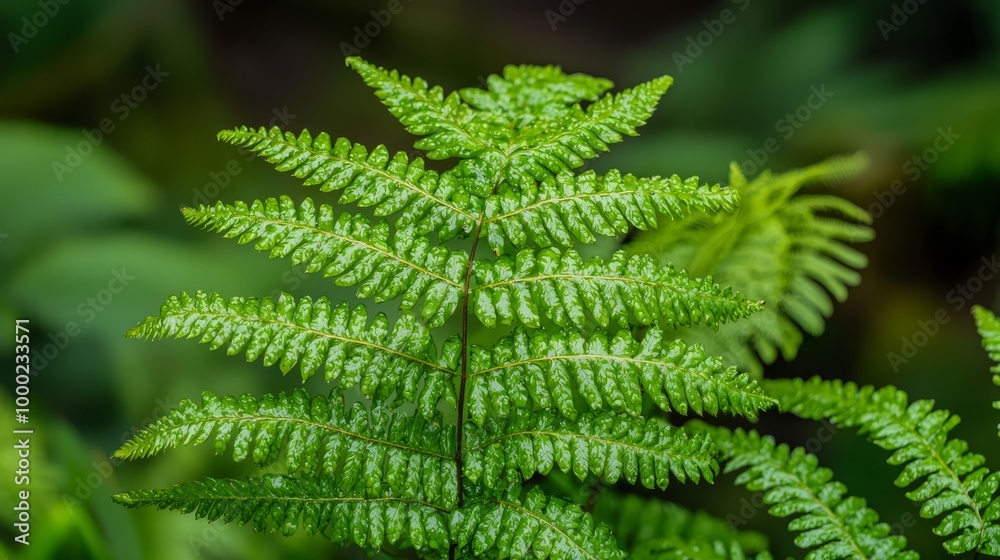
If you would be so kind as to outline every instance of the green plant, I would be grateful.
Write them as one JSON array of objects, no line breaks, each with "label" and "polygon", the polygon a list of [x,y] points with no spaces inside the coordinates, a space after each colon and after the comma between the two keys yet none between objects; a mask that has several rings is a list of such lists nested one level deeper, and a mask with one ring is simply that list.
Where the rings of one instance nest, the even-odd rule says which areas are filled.
[{"label": "green plant", "polygon": [[[376,219],[306,199],[297,206],[289,197],[184,210],[187,220],[291,260],[379,302],[400,299],[401,314],[393,324],[381,313],[371,319],[363,306],[334,305],[326,298],[228,299],[215,294],[181,294],[128,334],[137,337],[192,337],[289,371],[298,363],[304,380],[321,371],[328,381],[340,381],[328,396],[311,396],[303,390],[260,398],[204,396],[201,404],[187,402],[121,448],[118,457],[144,457],[178,445],[214,440],[217,452],[231,446],[236,461],[251,457],[260,468],[280,461],[285,471],[246,481],[205,480],[165,490],[128,492],[116,498],[126,505],[157,505],[290,534],[298,528],[373,549],[394,546],[428,554],[577,557],[621,557],[613,536],[578,506],[522,485],[553,470],[664,489],[670,479],[711,480],[717,470],[714,445],[704,436],[692,436],[649,414],[644,399],[668,411],[754,415],[773,403],[753,381],[693,346],[663,337],[662,328],[703,324],[714,327],[753,313],[761,304],[642,256],[582,257],[571,245],[656,225],[659,213],[676,219],[696,210],[729,211],[737,205],[736,193],[685,179],[573,171],[645,122],[671,81],[662,77],[613,95],[608,80],[564,73],[554,67],[510,66],[484,89],[469,88],[445,96],[441,89],[353,58],[348,61],[410,132],[422,137],[415,145],[436,159],[458,158],[453,168],[441,173],[425,169],[423,160],[320,135],[242,128],[221,133],[222,140],[249,148],[323,192],[342,191],[339,203],[373,208]],[[430,334],[458,311],[461,326],[438,347]],[[476,320],[486,327],[511,326],[508,333],[491,340],[472,324]],[[353,386],[371,400],[347,406]],[[467,241],[461,249],[444,244],[451,238]],[[476,254],[480,238],[493,250]],[[640,339],[632,337],[637,326],[649,328]]]},{"label": "green plant", "polygon": [[[297,366],[304,381],[320,373],[334,385],[325,396],[301,390],[260,397],[203,395],[201,403],[187,401],[124,445],[115,455],[134,460],[174,447],[213,441],[216,452],[251,461],[265,472],[247,480],[206,479],[160,490],[129,491],[114,498],[126,506],[156,506],[288,535],[303,531],[398,557],[455,558],[771,558],[765,537],[652,496],[639,498],[628,487],[664,490],[672,479],[712,482],[720,469],[743,470],[736,482],[764,492],[772,514],[797,517],[790,525],[809,558],[915,558],[860,497],[852,497],[813,456],[750,430],[717,428],[682,416],[728,414],[752,420],[777,403],[792,413],[863,428],[905,468],[901,485],[931,474],[910,496],[924,501],[927,517],[949,512],[938,532],[950,536],[948,551],[996,554],[994,494],[999,480],[959,441],[943,439],[956,420],[921,401],[906,408],[905,395],[892,387],[877,391],[832,381],[756,381],[735,366],[756,371],[780,354],[793,357],[804,331],[818,335],[833,307],[829,294],[842,301],[866,259],[847,244],[872,238],[866,213],[837,197],[797,194],[804,184],[850,175],[865,164],[860,156],[838,159],[796,172],[745,180],[734,167],[729,188],[699,185],[698,180],[580,171],[583,164],[646,122],[671,81],[666,76],[611,95],[609,81],[539,66],[509,66],[483,89],[468,88],[447,95],[439,88],[351,57],[348,61],[432,158],[454,162],[445,172],[427,170],[422,159],[329,137],[244,127],[219,133],[222,140],[248,148],[324,193],[340,190],[339,213],[329,204],[280,198],[184,209],[186,220],[307,268],[380,303],[399,300],[395,318],[323,297],[231,298],[201,292],[171,297],[160,311],[131,330],[129,336],[191,338],[289,372]],[[583,257],[573,245],[661,226],[608,257]],[[712,274],[741,291],[715,285]]]}]

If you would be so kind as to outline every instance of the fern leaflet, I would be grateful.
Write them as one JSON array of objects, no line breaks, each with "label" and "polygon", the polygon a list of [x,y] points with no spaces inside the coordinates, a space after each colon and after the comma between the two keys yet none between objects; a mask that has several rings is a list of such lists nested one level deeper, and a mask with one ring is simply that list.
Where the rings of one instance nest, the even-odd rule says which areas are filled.
[{"label": "fern leaflet", "polygon": [[994,556],[1000,556],[1000,500],[996,497],[1000,474],[989,470],[982,455],[969,452],[967,443],[960,439],[949,439],[948,434],[959,422],[959,418],[945,410],[934,410],[932,400],[909,401],[906,393],[890,386],[877,390],[870,386],[859,387],[851,382],[827,381],[815,377],[807,381],[799,379],[767,382],[767,392],[779,399],[782,409],[802,417],[812,419],[828,418],[840,425],[860,428],[877,446],[892,452],[888,462],[903,467],[895,482],[900,487],[917,486],[906,494],[909,499],[924,502],[920,510],[921,517],[930,518],[945,515],[934,531],[938,535],[951,538],[943,544],[952,555],[974,551]]},{"label": "fern leaflet", "polygon": [[877,513],[867,507],[864,499],[846,495],[847,489],[842,483],[832,480],[832,471],[818,466],[818,459],[801,448],[790,449],[787,445],[777,445],[771,436],[761,436],[755,431],[746,432],[740,429],[732,431],[722,428],[703,428],[709,430],[726,460],[725,473],[742,470],[735,481],[753,491],[764,491],[763,501],[771,506],[768,513],[780,517],[797,516],[789,525],[790,530],[802,532],[794,541],[804,549],[814,548],[806,556],[806,560],[866,559],[893,560],[917,560],[917,553],[903,550],[907,542],[904,537],[891,535],[889,525],[879,521]]},{"label": "fern leaflet", "polygon": [[591,409],[608,409],[637,416],[641,413],[643,393],[649,395],[655,404],[666,411],[675,410],[681,413],[714,414],[721,412],[751,417],[775,403],[756,384],[734,368],[724,368],[719,360],[707,357],[699,346],[688,346],[678,340],[666,343],[662,329],[650,329],[639,343],[626,331],[619,331],[613,336],[598,328],[587,338],[572,331],[550,333],[539,331],[530,334],[519,326],[513,333],[496,341],[491,349],[472,345],[470,361],[468,406],[472,420],[481,426],[489,412],[504,419],[514,410],[527,408],[529,403],[538,408],[555,408],[560,414],[569,418],[577,418],[576,395],[581,396]]},{"label": "fern leaflet", "polygon": [[466,475],[474,482],[482,481],[488,487],[494,487],[500,481],[512,478],[506,471],[517,471],[526,480],[536,473],[547,474],[554,467],[564,472],[572,472],[582,481],[590,472],[613,484],[623,477],[631,484],[638,482],[648,488],[666,488],[671,475],[683,482],[687,479],[712,481],[718,467],[714,460],[715,450],[708,438],[701,436],[690,437],[681,430],[668,427],[654,419],[642,420],[607,412],[582,414],[577,420],[567,420],[552,412],[540,411],[501,422],[489,422],[482,430],[470,429]]},{"label": "fern leaflet", "polygon": [[385,314],[378,314],[369,322],[364,306],[350,308],[345,302],[333,308],[326,296],[315,300],[305,297],[297,302],[289,295],[283,294],[276,300],[269,297],[258,299],[233,298],[228,300],[217,294],[195,293],[171,297],[163,306],[159,316],[150,317],[128,332],[128,336],[138,338],[199,338],[215,350],[228,343],[227,354],[235,355],[245,351],[248,362],[263,356],[264,365],[278,364],[284,374],[299,363],[303,381],[322,370],[327,381],[339,379],[342,387],[360,386],[364,393],[386,399],[397,392],[411,402],[418,402],[425,416],[431,416],[440,398],[455,404],[454,387],[450,380],[455,374],[458,358],[457,338],[450,339],[439,354],[428,329],[411,315],[404,313],[391,329]]}]

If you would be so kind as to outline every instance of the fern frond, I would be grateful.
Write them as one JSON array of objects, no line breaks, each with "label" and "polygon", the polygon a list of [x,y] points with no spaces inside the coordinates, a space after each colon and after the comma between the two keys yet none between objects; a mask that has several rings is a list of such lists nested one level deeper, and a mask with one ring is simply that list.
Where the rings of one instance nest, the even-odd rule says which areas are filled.
[{"label": "fern frond", "polygon": [[630,558],[637,560],[773,560],[767,549],[767,540],[762,534],[745,531],[737,532],[727,522],[702,512],[692,512],[674,503],[628,495],[608,493],[599,497],[594,510],[595,518],[609,525],[618,539],[619,546],[630,553]]},{"label": "fern frond", "polygon": [[711,278],[693,279],[669,266],[661,266],[648,256],[629,257],[621,250],[606,260],[597,257],[584,261],[577,251],[548,248],[543,250],[523,249],[514,256],[502,255],[495,261],[476,261],[474,269],[477,284],[473,298],[476,316],[487,326],[518,323],[530,327],[540,327],[542,315],[560,327],[571,326],[582,329],[589,317],[604,328],[613,323],[622,327],[653,324],[683,326],[700,323],[715,328],[722,323],[748,316],[761,308],[761,304],[748,301],[741,295],[713,283]]},{"label": "fern frond", "polygon": [[763,501],[771,506],[768,512],[777,517],[796,517],[789,524],[789,529],[801,532],[794,542],[803,549],[813,549],[806,556],[806,560],[865,559],[892,560],[915,560],[920,557],[914,552],[905,550],[905,537],[892,535],[889,524],[879,521],[878,514],[867,506],[863,498],[847,495],[847,487],[834,479],[831,470],[818,466],[818,459],[801,448],[790,449],[786,444],[777,445],[771,436],[760,436],[757,432],[701,426],[709,432],[721,451],[720,459],[728,459],[724,468],[725,473],[743,471],[736,477],[736,484],[745,485],[750,491],[764,491]]},{"label": "fern frond", "polygon": [[317,185],[322,192],[343,190],[339,203],[355,202],[362,207],[374,207],[375,215],[386,216],[401,213],[396,223],[399,228],[413,228],[416,233],[425,234],[436,230],[443,239],[470,232],[481,210],[482,200],[464,191],[457,182],[444,180],[434,171],[425,170],[423,160],[399,152],[391,156],[383,144],[370,151],[360,144],[353,144],[344,137],[333,141],[327,133],[320,133],[314,138],[306,129],[297,137],[276,127],[255,129],[244,127],[219,132],[218,139],[260,154],[280,171],[289,171],[308,186]]},{"label": "fern frond", "polygon": [[697,178],[682,180],[677,176],[640,178],[613,171],[599,177],[592,170],[578,175],[568,172],[559,173],[554,179],[546,179],[539,183],[532,182],[530,188],[506,188],[486,199],[483,226],[492,249],[499,254],[503,248],[504,238],[509,239],[515,247],[523,247],[530,241],[542,247],[555,245],[572,246],[575,239],[587,243],[594,243],[596,234],[612,237],[628,233],[630,225],[643,230],[657,227],[657,212],[676,220],[694,211],[732,211],[738,203],[736,190],[698,185]]},{"label": "fern frond", "polygon": [[183,209],[189,223],[223,234],[227,238],[235,238],[242,244],[254,242],[255,250],[269,252],[272,258],[290,257],[293,264],[306,264],[306,273],[322,272],[324,276],[334,278],[338,286],[358,286],[358,298],[373,297],[378,303],[401,297],[400,308],[406,310],[413,308],[423,298],[422,317],[432,328],[441,325],[456,309],[460,299],[468,257],[464,251],[449,250],[407,230],[399,230],[390,240],[389,225],[382,221],[374,225],[364,216],[345,212],[337,216],[329,205],[317,205],[307,197],[298,209],[290,197],[245,203],[241,202],[230,205],[219,202],[215,206]]},{"label": "fern frond", "polygon": [[894,483],[900,487],[917,486],[905,494],[909,499],[924,502],[919,512],[923,518],[945,517],[934,530],[937,535],[951,538],[943,544],[948,553],[959,554],[973,551],[994,556],[1000,556],[1000,501],[997,497],[1000,473],[988,470],[983,455],[969,452],[967,442],[949,437],[949,433],[961,420],[946,410],[934,410],[934,400],[909,401],[906,393],[890,386],[879,389],[838,380],[828,381],[815,377],[807,381],[800,379],[767,381],[768,393],[778,398],[783,410],[808,419],[828,418],[839,425],[859,428],[876,445],[893,453],[887,463],[904,467]]},{"label": "fern frond", "polygon": [[578,394],[592,410],[604,408],[637,416],[641,413],[643,391],[663,410],[702,414],[730,413],[754,418],[757,412],[768,408],[775,403],[745,374],[723,366],[720,360],[706,356],[701,347],[687,345],[679,340],[665,342],[663,330],[650,328],[639,343],[625,329],[612,336],[599,328],[587,338],[574,331],[555,333],[538,330],[530,333],[518,326],[513,333],[498,339],[490,349],[474,345],[470,357],[468,408],[471,419],[482,426],[489,410],[499,417],[506,418],[517,408],[554,408],[569,419],[578,417],[573,398]]},{"label": "fern frond", "polygon": [[375,92],[390,111],[411,134],[425,137],[414,143],[417,149],[426,150],[430,159],[446,159],[452,157],[469,158],[490,147],[491,130],[505,129],[504,123],[491,124],[490,120],[481,119],[473,109],[464,103],[456,91],[446,96],[440,86],[431,86],[421,78],[411,78],[394,70],[387,70],[356,57],[350,57],[345,60]]},{"label": "fern frond", "polygon": [[640,482],[644,487],[666,489],[671,475],[683,482],[689,479],[697,483],[703,478],[711,483],[719,467],[714,459],[716,450],[708,438],[701,435],[691,436],[656,419],[638,419],[609,412],[586,412],[574,420],[569,420],[554,412],[544,410],[521,414],[506,421],[487,422],[484,428],[477,430],[473,424],[468,431],[469,450],[463,472],[474,482],[482,481],[488,488],[503,487],[511,480],[520,477],[527,480],[537,473],[545,475],[554,467],[563,472],[571,472],[582,480],[591,473],[611,484],[623,478],[631,484]]},{"label": "fern frond", "polygon": [[384,544],[405,542],[417,550],[446,550],[449,545],[449,536],[447,512],[426,502],[395,496],[366,494],[363,488],[342,486],[328,479],[309,479],[275,475],[266,475],[244,481],[207,479],[158,490],[137,490],[113,496],[115,501],[127,507],[153,507],[195,514],[196,518],[249,525],[257,532],[279,532],[287,537],[302,529],[309,536],[322,535],[341,547],[352,542],[360,546],[380,549]]},{"label": "fern frond", "polygon": [[235,355],[245,351],[248,362],[262,357],[266,367],[277,363],[284,374],[298,363],[304,381],[322,369],[328,382],[339,378],[341,387],[360,385],[363,393],[385,399],[397,392],[408,401],[417,402],[424,416],[432,416],[440,398],[454,405],[456,396],[452,379],[457,369],[460,346],[456,337],[450,338],[439,355],[428,328],[406,312],[392,327],[384,314],[378,314],[369,322],[365,306],[349,307],[345,302],[333,307],[325,296],[314,300],[306,296],[297,302],[287,293],[275,300],[269,297],[226,299],[219,295],[200,292],[173,296],[161,307],[160,315],[148,318],[128,332],[127,336],[135,338],[199,338],[214,350],[228,344],[227,354]]},{"label": "fern frond", "polygon": [[[995,385],[1000,386],[1000,319],[993,312],[979,305],[973,305],[972,311],[977,327],[979,333],[982,339],[982,345],[987,352],[990,358],[996,365],[992,366],[990,371],[994,374],[992,380]],[[992,402],[994,409],[1000,409],[1000,400]],[[997,429],[1000,430],[1000,424]]]},{"label": "fern frond", "polygon": [[852,203],[836,196],[799,193],[804,187],[818,183],[837,181],[855,175],[867,165],[867,157],[858,153],[782,174],[763,173],[749,183],[735,164],[731,168],[730,185],[740,196],[740,208],[732,214],[700,212],[684,220],[665,223],[658,230],[640,233],[627,249],[634,254],[648,253],[698,276],[711,274],[721,284],[728,285],[749,297],[767,302],[767,308],[747,320],[725,325],[715,332],[701,327],[686,328],[681,336],[705,345],[710,353],[727,357],[728,362],[759,375],[763,363],[772,363],[779,355],[790,361],[796,355],[804,333],[820,335],[834,308],[834,301],[845,301],[849,288],[861,281],[858,271],[867,265],[867,257],[848,244],[870,241],[874,235],[869,214]]},{"label": "fern frond", "polygon": [[266,395],[259,400],[250,395],[220,398],[205,391],[201,405],[187,400],[126,442],[114,455],[124,459],[142,458],[182,445],[198,445],[213,439],[216,453],[224,453],[231,445],[234,461],[240,462],[251,456],[256,467],[266,467],[278,461],[284,450],[284,464],[290,474],[330,477],[351,487],[361,483],[372,496],[383,494],[423,500],[449,510],[456,504],[458,491],[454,474],[454,427],[423,420],[383,406],[373,405],[370,411],[359,403],[348,409],[338,391],[330,398],[309,395],[303,388],[290,394]]},{"label": "fern frond", "polygon": [[513,139],[509,170],[512,185],[524,185],[524,178],[530,177],[539,182],[561,172],[581,167],[587,159],[591,159],[608,150],[608,145],[622,141],[624,136],[637,136],[636,129],[644,124],[650,118],[660,99],[672,83],[670,76],[663,76],[614,94],[606,94],[591,104],[585,110],[575,104],[568,114],[561,114],[556,118],[542,119],[519,128],[517,137]]},{"label": "fern frond", "polygon": [[470,501],[452,513],[451,524],[452,537],[459,548],[459,553],[474,558],[492,557],[501,558],[550,558],[554,560],[609,560],[625,558],[625,554],[618,549],[614,537],[606,526],[595,523],[592,517],[580,508],[556,498],[548,497],[537,488],[529,491],[523,501],[513,497],[478,498]]}]

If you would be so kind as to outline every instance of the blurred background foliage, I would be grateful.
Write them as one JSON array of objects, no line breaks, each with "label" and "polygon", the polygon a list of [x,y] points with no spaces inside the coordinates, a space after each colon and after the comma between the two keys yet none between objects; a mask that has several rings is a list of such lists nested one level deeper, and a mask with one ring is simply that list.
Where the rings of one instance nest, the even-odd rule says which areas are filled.
[{"label": "blurred background foliage", "polygon": [[[170,407],[207,389],[223,395],[288,390],[300,382],[185,341],[146,343],[125,340],[122,334],[175,292],[205,289],[233,295],[350,293],[184,225],[178,206],[306,192],[293,179],[214,140],[217,130],[241,124],[307,128],[408,152],[412,142],[341,59],[353,53],[452,89],[477,84],[507,63],[539,63],[611,78],[621,87],[665,73],[676,82],[640,139],[629,140],[595,163],[599,170],[616,167],[639,174],[697,175],[708,181],[725,181],[731,160],[752,176],[767,168],[783,170],[862,149],[872,157],[870,171],[837,191],[874,214],[877,240],[861,247],[872,263],[820,338],[807,337],[796,361],[768,366],[768,376],[839,376],[863,383],[894,384],[964,416],[958,432],[998,467],[987,360],[967,311],[973,301],[995,309],[999,278],[984,278],[970,299],[952,294],[996,254],[1000,164],[1000,4],[994,1],[812,2],[741,0],[633,4],[558,0],[476,3],[453,0],[402,0],[387,26],[371,22],[388,1],[250,3],[240,1],[7,0],[0,7],[0,170],[0,324],[4,325],[3,364],[13,364],[11,333],[14,318],[30,318],[34,349],[32,388],[32,546],[12,545],[14,485],[3,474],[0,552],[17,559],[350,558],[354,551],[334,552],[323,541],[255,535],[242,528],[208,525],[185,515],[115,508],[108,496],[125,488],[160,487],[208,475],[237,476],[246,469],[200,447],[124,466],[108,459],[123,439]],[[940,544],[901,493],[893,491],[884,454],[846,433],[819,444],[818,454],[855,493],[866,497],[916,548],[933,556]],[[730,487],[725,476],[717,489],[671,486],[671,497],[724,518],[729,512],[749,519],[741,528],[766,532],[776,554],[795,553],[781,525],[746,509],[752,497]],[[816,439],[818,426],[768,414],[762,428],[800,445]],[[888,361],[941,309],[948,318],[904,364]],[[12,430],[12,374],[0,376],[0,431]],[[13,472],[14,452],[6,443],[0,450],[3,473]],[[946,150],[929,151],[942,131],[958,135]]]}]

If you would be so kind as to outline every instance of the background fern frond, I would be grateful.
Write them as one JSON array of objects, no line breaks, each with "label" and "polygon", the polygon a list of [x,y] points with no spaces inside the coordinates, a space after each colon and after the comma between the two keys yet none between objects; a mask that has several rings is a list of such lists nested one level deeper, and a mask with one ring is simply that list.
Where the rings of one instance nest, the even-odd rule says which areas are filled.
[{"label": "background fern frond", "polygon": [[456,396],[452,379],[457,369],[459,355],[455,337],[444,344],[445,351],[439,353],[426,326],[405,312],[392,327],[384,314],[378,314],[369,322],[364,306],[350,307],[345,303],[332,307],[326,296],[313,300],[307,296],[296,302],[288,293],[276,298],[233,298],[228,300],[219,295],[200,292],[173,296],[161,307],[160,315],[148,318],[128,332],[128,336],[136,338],[199,338],[214,350],[228,344],[227,354],[234,355],[245,351],[248,362],[263,356],[264,365],[278,364],[283,373],[288,373],[298,362],[304,381],[322,369],[328,382],[339,378],[341,387],[360,386],[364,394],[386,399],[396,392],[405,399],[418,403],[425,416],[432,416],[440,398],[455,404]]},{"label": "background fern frond", "polygon": [[767,549],[767,540],[762,534],[746,531],[736,532],[728,522],[701,512],[693,512],[671,502],[614,493],[607,493],[600,496],[594,509],[594,518],[609,525],[618,539],[620,547],[630,553],[630,559],[642,560],[773,560]]},{"label": "background fern frond", "polygon": [[834,158],[809,167],[781,174],[765,172],[748,182],[735,164],[731,168],[730,186],[740,195],[740,208],[732,214],[698,213],[685,220],[664,223],[655,231],[641,232],[628,247],[629,253],[654,255],[663,263],[671,263],[696,276],[711,274],[720,283],[767,304],[764,310],[745,320],[725,325],[715,332],[701,327],[683,329],[685,339],[703,344],[710,353],[721,356],[738,368],[760,374],[763,364],[771,363],[780,356],[789,361],[795,357],[804,333],[820,335],[836,301],[845,301],[849,288],[861,280],[857,271],[867,265],[867,258],[850,244],[872,240],[871,218],[864,210],[841,198],[832,195],[798,194],[803,188],[813,184],[839,181],[863,171],[869,160],[862,154]]},{"label": "background fern frond", "polygon": [[452,538],[459,548],[459,552],[473,558],[493,557],[506,558],[550,558],[554,560],[613,560],[627,557],[618,548],[614,538],[607,526],[595,523],[592,517],[577,506],[556,498],[548,497],[537,488],[529,491],[523,501],[515,497],[478,498],[467,502],[465,506],[454,511],[451,520]]},{"label": "background fern frond", "polygon": [[370,151],[360,144],[354,144],[345,138],[339,138],[334,142],[327,133],[320,133],[314,138],[306,129],[297,137],[276,127],[255,129],[244,127],[219,132],[219,139],[261,154],[280,171],[286,171],[303,180],[306,186],[317,185],[322,192],[344,190],[338,201],[343,204],[355,202],[362,207],[374,207],[375,215],[386,216],[401,213],[396,223],[399,228],[411,228],[422,235],[436,230],[443,239],[470,232],[482,207],[482,200],[464,191],[457,182],[443,180],[436,171],[425,170],[423,160],[398,152],[392,156],[383,144]]},{"label": "background fern frond", "polygon": [[[992,366],[990,371],[994,374],[992,380],[995,385],[1000,386],[1000,319],[991,311],[979,305],[973,305],[972,311],[983,346],[990,358],[996,365]],[[994,409],[1000,409],[1000,400],[992,402]],[[1000,430],[1000,424],[997,429]]]},{"label": "background fern frond", "polygon": [[366,216],[345,212],[337,216],[329,205],[317,205],[307,197],[298,208],[290,197],[283,196],[246,204],[240,201],[231,206],[220,202],[214,206],[183,210],[189,223],[223,234],[227,238],[235,238],[242,244],[254,242],[255,249],[268,252],[272,258],[290,257],[293,264],[305,264],[306,273],[322,272],[325,277],[332,277],[339,286],[358,286],[358,298],[373,297],[378,303],[400,297],[400,309],[413,309],[422,298],[422,316],[430,327],[440,326],[455,310],[459,303],[468,256],[464,251],[452,250],[402,229],[390,238],[388,223],[382,222],[372,225]]},{"label": "background fern frond", "polygon": [[518,323],[530,327],[540,327],[542,315],[560,327],[571,326],[583,329],[589,317],[600,326],[659,325],[683,326],[701,323],[714,329],[722,323],[748,316],[761,308],[760,304],[749,301],[729,288],[720,288],[711,278],[693,279],[669,266],[660,266],[648,255],[629,257],[621,250],[607,259],[595,257],[585,261],[575,250],[541,249],[523,249],[514,256],[502,255],[495,261],[477,261],[474,268],[477,284],[474,291],[475,314],[487,326]]},{"label": "background fern frond", "polygon": [[923,502],[919,514],[926,519],[946,515],[934,530],[937,535],[951,538],[943,544],[952,555],[973,551],[1000,557],[1000,500],[997,496],[1000,474],[989,470],[982,455],[970,452],[965,440],[949,438],[949,433],[959,422],[959,418],[945,410],[934,410],[932,399],[909,402],[906,393],[890,386],[877,390],[871,386],[859,387],[853,383],[838,380],[826,381],[816,377],[806,381],[800,379],[767,381],[767,392],[779,399],[782,410],[810,419],[828,418],[840,425],[859,428],[876,445],[891,452],[889,464],[903,466],[895,482],[898,487],[917,486],[905,494],[909,499]]},{"label": "background fern frond", "polygon": [[482,426],[489,412],[504,419],[517,409],[552,408],[567,418],[577,418],[575,397],[579,396],[591,409],[605,409],[637,416],[641,413],[643,391],[663,410],[702,414],[728,413],[751,417],[775,404],[756,383],[732,367],[726,369],[720,360],[706,356],[702,348],[696,345],[690,346],[679,340],[664,342],[663,330],[650,328],[638,343],[627,330],[612,335],[598,328],[588,338],[574,331],[551,333],[539,330],[529,333],[519,326],[512,334],[498,339],[490,349],[473,345],[470,358],[468,406],[471,419]]},{"label": "background fern frond", "polygon": [[351,487],[361,483],[373,496],[381,494],[426,501],[449,510],[457,501],[457,488],[454,474],[454,426],[445,426],[375,404],[369,410],[359,403],[348,409],[336,390],[331,397],[311,396],[302,388],[290,394],[266,395],[259,400],[250,395],[219,398],[206,391],[200,405],[187,400],[129,440],[115,453],[116,457],[130,459],[146,457],[180,445],[198,445],[213,439],[216,453],[223,453],[231,446],[234,461],[242,461],[250,457],[258,468],[268,467],[284,456],[283,464],[290,474],[327,477]]},{"label": "background fern frond", "polygon": [[554,467],[563,472],[573,472],[581,481],[591,473],[611,484],[623,478],[631,484],[639,483],[648,488],[666,489],[671,475],[682,482],[689,479],[697,483],[703,478],[710,483],[719,468],[714,458],[716,451],[710,440],[703,435],[690,436],[680,429],[670,427],[658,419],[638,419],[609,412],[590,412],[582,414],[575,420],[569,420],[552,411],[536,411],[516,416],[506,421],[488,421],[484,428],[477,429],[473,425],[469,430],[469,452],[463,472],[474,482],[482,481],[487,487],[505,486],[507,481],[519,477],[527,480],[537,473],[545,475]]},{"label": "background fern frond", "polygon": [[490,130],[504,130],[504,123],[493,124],[488,120],[477,118],[476,112],[462,101],[457,91],[446,96],[440,86],[431,86],[421,78],[411,78],[394,70],[387,70],[356,57],[349,57],[346,61],[376,93],[382,102],[411,134],[423,137],[413,145],[418,149],[427,151],[430,159],[444,159],[452,157],[469,158],[492,145]]},{"label": "background fern frond", "polygon": [[277,475],[267,475],[243,481],[207,479],[158,490],[137,490],[114,496],[115,502],[130,507],[153,507],[195,514],[197,518],[249,525],[257,532],[279,532],[287,537],[302,529],[309,535],[323,535],[340,547],[351,542],[377,550],[387,543],[404,543],[417,550],[446,550],[449,545],[448,519],[445,511],[419,500],[383,495],[367,495],[362,488],[341,486],[328,479],[311,479]]},{"label": "background fern frond", "polygon": [[600,176],[591,171],[578,175],[568,172],[559,173],[554,179],[547,178],[538,183],[532,182],[529,188],[515,188],[508,186],[485,201],[484,228],[491,247],[498,254],[502,251],[504,238],[509,239],[515,247],[523,247],[530,241],[541,247],[557,245],[571,247],[576,240],[591,244],[596,240],[595,235],[616,236],[628,233],[630,226],[641,229],[656,228],[658,212],[673,219],[678,219],[694,211],[732,211],[739,201],[735,190],[699,185],[697,178],[682,180],[677,176],[640,178],[612,171]]},{"label": "background fern frond", "polygon": [[771,436],[760,436],[757,432],[700,426],[711,434],[721,451],[720,459],[726,460],[724,472],[743,471],[736,477],[736,484],[745,485],[750,491],[764,491],[763,501],[771,506],[769,513],[778,517],[796,517],[789,524],[790,530],[802,532],[794,541],[803,549],[813,549],[806,556],[806,560],[866,559],[893,560],[916,560],[920,555],[904,550],[907,540],[901,536],[891,535],[889,524],[880,521],[876,512],[867,507],[864,499],[847,495],[847,487],[834,479],[831,470],[818,466],[818,459],[801,448],[790,449],[786,444],[777,445]]}]

